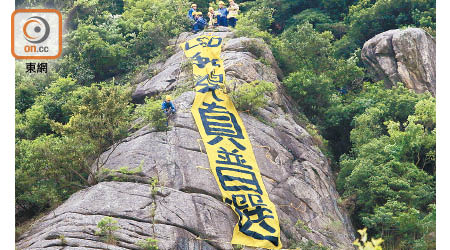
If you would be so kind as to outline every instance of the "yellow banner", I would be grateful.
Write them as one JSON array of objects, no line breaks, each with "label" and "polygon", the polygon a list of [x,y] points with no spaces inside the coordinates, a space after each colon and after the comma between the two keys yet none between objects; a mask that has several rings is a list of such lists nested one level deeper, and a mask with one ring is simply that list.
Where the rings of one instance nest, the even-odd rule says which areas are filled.
[{"label": "yellow banner", "polygon": [[222,38],[211,36],[200,36],[181,45],[187,57],[192,60],[194,74],[197,80],[195,89],[196,95],[191,111],[205,145],[212,172],[217,181],[223,197],[224,202],[230,205],[239,218],[238,224],[235,226],[231,243],[270,249],[281,249],[280,231],[278,218],[275,206],[270,200],[264,185],[253,151],[252,146],[242,121],[229,97],[219,87],[225,83],[225,75],[223,63],[220,57]]}]

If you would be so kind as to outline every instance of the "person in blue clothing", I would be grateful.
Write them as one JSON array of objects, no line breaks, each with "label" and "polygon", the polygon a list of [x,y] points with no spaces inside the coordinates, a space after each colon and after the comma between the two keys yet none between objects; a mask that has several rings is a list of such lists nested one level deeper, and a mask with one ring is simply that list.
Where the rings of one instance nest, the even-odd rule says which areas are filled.
[{"label": "person in blue clothing", "polygon": [[337,91],[342,95],[344,95],[348,93],[348,91],[346,87],[341,87],[343,88],[336,87]]},{"label": "person in blue clothing", "polygon": [[191,9],[189,9],[188,14],[188,18],[192,20],[194,20],[194,16],[193,13],[197,11],[197,6],[194,2],[191,6]]},{"label": "person in blue clothing", "polygon": [[168,116],[171,114],[176,112],[175,106],[174,105],[171,101],[171,96],[169,95],[167,95],[165,101],[162,102],[162,109],[164,113]]},{"label": "person in blue clothing", "polygon": [[195,22],[193,26],[193,32],[196,33],[204,29],[207,24],[206,20],[203,17],[201,12],[196,12],[194,18]]},{"label": "person in blue clothing", "polygon": [[228,11],[226,7],[225,9],[224,2],[222,1],[219,2],[218,17],[218,26],[223,26],[227,27],[228,26],[227,19]]}]

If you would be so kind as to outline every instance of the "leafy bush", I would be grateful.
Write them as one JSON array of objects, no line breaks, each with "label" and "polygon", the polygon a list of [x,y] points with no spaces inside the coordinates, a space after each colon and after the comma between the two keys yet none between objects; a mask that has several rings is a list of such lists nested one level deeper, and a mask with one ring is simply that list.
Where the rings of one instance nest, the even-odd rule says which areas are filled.
[{"label": "leafy bush", "polygon": [[329,15],[325,12],[321,10],[317,9],[306,9],[298,14],[294,15],[287,21],[285,30],[289,30],[289,28],[299,25],[303,24],[308,23],[312,24],[315,30],[321,33],[327,31],[331,31],[334,36],[338,39],[345,35],[348,30],[348,25],[341,21],[336,21],[331,19]]},{"label": "leafy bush", "polygon": [[135,68],[153,58],[170,53],[168,49],[169,40],[189,28],[189,22],[184,11],[188,9],[188,2],[181,0],[158,1],[154,0],[133,0],[122,2],[98,0],[100,1],[78,1],[69,12],[68,22],[73,29],[66,35],[67,44],[64,49],[64,57],[58,64],[58,70],[62,76],[71,76],[84,85],[88,85],[92,82],[103,81],[112,77],[130,72]]},{"label": "leafy bush", "polygon": [[37,214],[48,208],[58,204],[62,201],[81,188],[86,187],[88,175],[87,171],[90,166],[90,159],[87,158],[94,149],[91,144],[80,143],[69,137],[57,137],[53,135],[44,135],[32,140],[20,140],[16,142],[16,156],[15,160],[16,166],[15,177],[16,205],[20,207],[22,212],[17,215],[20,217],[25,215],[32,216]]},{"label": "leafy bush", "polygon": [[[128,87],[101,85],[94,85],[90,87],[80,87],[74,90],[73,82],[69,79],[61,79],[50,86],[45,95],[39,97],[35,104],[22,115],[17,115],[18,122],[16,144],[16,204],[22,207],[23,213],[32,213],[39,212],[65,199],[74,192],[91,184],[87,179],[92,173],[92,164],[97,163],[98,168],[104,163],[94,160],[113,144],[112,151],[116,146],[118,141],[127,135],[128,131],[131,111],[130,100],[130,94]],[[60,119],[61,114],[67,115],[68,118]],[[48,111],[44,107],[49,107]]]},{"label": "leafy bush", "polygon": [[323,116],[330,104],[331,95],[336,92],[333,87],[332,80],[323,74],[318,75],[312,71],[308,70],[300,70],[300,71],[290,74],[283,82],[289,93],[305,114],[313,123],[317,123]]},{"label": "leafy bush", "polygon": [[168,129],[167,122],[168,120],[161,107],[161,101],[153,99],[146,98],[145,102],[146,103],[142,105],[138,107],[137,107],[135,112],[138,117],[142,117],[146,123],[150,123],[152,127],[156,129],[158,131],[165,131]]},{"label": "leafy bush", "polygon": [[331,68],[332,62],[330,59],[333,53],[331,42],[333,36],[331,32],[327,31],[320,33],[315,30],[312,24],[305,23],[290,28],[284,31],[280,37],[280,41],[274,45],[275,49],[275,54],[280,63],[280,67],[285,71],[289,73],[294,72],[300,69],[308,69],[317,72],[325,71]]},{"label": "leafy bush", "polygon": [[357,0],[320,0],[320,5],[319,3],[320,8],[330,15],[331,18],[335,20],[340,19],[342,19],[348,12],[349,7],[359,1]]},{"label": "leafy bush", "polygon": [[44,106],[40,105],[33,105],[32,107],[26,110],[26,112],[21,114],[17,109],[16,112],[16,118],[15,116],[16,124],[15,130],[16,134],[16,139],[34,139],[44,134],[50,134],[53,132],[51,128],[48,116],[45,111]]},{"label": "leafy bush", "polygon": [[53,121],[64,123],[68,122],[71,113],[68,109],[66,103],[70,97],[72,92],[78,87],[74,80],[70,78],[60,78],[53,82],[52,82],[43,95],[34,98],[34,100],[28,102],[33,102],[33,105],[20,114],[16,119],[17,122],[16,127],[16,135],[18,138],[33,139],[43,134],[49,134],[53,133],[50,125],[52,120]]},{"label": "leafy bush", "polygon": [[67,37],[67,43],[68,49],[64,51],[66,53],[60,65],[60,72],[65,76],[72,74],[79,82],[86,85],[93,81],[101,81],[113,76],[127,71],[127,64],[125,63],[129,54],[124,36],[119,33],[116,19],[110,18],[109,22],[99,25],[87,24],[81,23],[76,30],[69,33]]},{"label": "leafy bush", "polygon": [[157,243],[158,241],[155,239],[151,238],[147,238],[147,239],[139,241],[137,244],[142,250],[157,250],[159,249]]},{"label": "leafy bush", "polygon": [[356,40],[352,38],[349,34],[345,34],[338,40],[333,43],[334,50],[334,54],[336,58],[346,58],[352,56],[350,55],[356,51],[356,50],[361,48]]},{"label": "leafy bush", "polygon": [[287,22],[289,26],[293,25],[297,25],[305,23],[309,23],[315,26],[315,25],[319,24],[330,23],[332,22],[331,18],[325,13],[324,12],[317,9],[307,9],[295,15],[290,18]]},{"label": "leafy bush", "polygon": [[107,217],[104,217],[98,222],[97,227],[99,230],[95,232],[96,235],[100,235],[105,237],[105,239],[106,243],[111,244],[115,244],[116,240],[116,237],[114,236],[114,232],[121,228],[118,226],[118,222],[111,217],[105,216]]},{"label": "leafy bush", "polygon": [[131,0],[125,2],[124,11],[119,22],[123,34],[128,37],[132,50],[133,55],[147,60],[165,52],[166,47],[169,45],[169,40],[181,33],[188,30],[190,22],[187,17],[187,11],[189,8],[189,2],[182,0],[170,0],[166,1],[152,0]]},{"label": "leafy bush", "polygon": [[29,108],[34,104],[35,99],[38,95],[37,87],[32,84],[26,83],[22,83],[24,84],[19,84],[15,89],[15,105],[16,109],[20,112],[23,112]]},{"label": "leafy bush", "polygon": [[255,9],[252,9],[248,12],[244,14],[239,14],[238,21],[236,26],[235,35],[239,37],[247,37],[262,38],[265,42],[270,43],[272,39],[273,39],[271,35],[267,30],[274,20],[272,16],[274,9],[268,8],[259,8]]},{"label": "leafy bush", "polygon": [[243,45],[248,51],[249,52],[254,55],[259,59],[264,58],[265,48],[264,49],[264,44],[258,41],[254,40],[249,40],[247,41],[243,41]]},{"label": "leafy bush", "polygon": [[275,9],[266,7],[261,7],[263,8],[253,8],[246,12],[243,18],[248,20],[251,21],[251,26],[253,26],[260,30],[266,30],[270,27],[274,20],[273,15]]},{"label": "leafy bush", "polygon": [[72,114],[67,124],[55,122],[52,124],[56,131],[64,135],[70,136],[74,138],[94,144],[96,148],[96,155],[104,151],[110,146],[116,143],[121,139],[127,136],[130,125],[131,114],[132,108],[130,104],[131,98],[130,88],[127,86],[113,86],[105,84],[100,84],[89,87],[82,87],[73,92],[71,99],[67,101],[67,105]]},{"label": "leafy bush", "polygon": [[51,83],[57,80],[59,76],[54,69],[54,64],[48,63],[48,73],[44,74],[31,74],[26,72],[26,62],[18,59],[15,63],[15,106],[17,110],[22,113],[29,108],[34,104],[36,98],[41,94],[49,87]]},{"label": "leafy bush", "polygon": [[435,14],[436,2],[432,0],[400,0],[396,1],[386,0],[365,0],[363,1],[359,1],[355,5],[350,7],[348,16],[346,17],[350,27],[349,34],[356,40],[358,45],[362,45],[367,40],[379,33],[386,31],[386,30],[398,28],[403,26],[412,25],[419,27],[434,29],[435,25]]},{"label": "leafy bush", "polygon": [[[273,9],[273,23],[269,27],[271,32],[280,33],[286,25],[287,20],[294,15],[297,14],[303,10],[311,8],[317,8],[319,1],[299,0],[294,1],[290,0],[281,0],[277,1],[267,0],[255,0],[253,1],[246,1],[240,5],[242,5],[242,9],[248,13],[252,11],[256,11],[259,9],[267,10],[269,9]],[[269,13],[268,10],[264,12]],[[263,17],[265,15],[261,14]]]},{"label": "leafy bush", "polygon": [[232,100],[234,104],[238,110],[249,111],[253,112],[267,104],[268,100],[269,99],[264,96],[274,91],[276,87],[273,83],[264,81],[254,81],[249,83],[245,83],[241,85],[234,91],[230,95]]},{"label": "leafy bush", "polygon": [[380,124],[389,120],[394,120],[402,123],[406,122],[408,116],[414,112],[414,107],[420,99],[427,98],[423,95],[418,95],[413,93],[408,89],[402,86],[391,89],[385,89],[383,82],[373,83],[365,82],[361,91],[350,93],[346,95],[336,96],[330,99],[330,105],[324,114],[325,119],[320,126],[323,136],[331,143],[333,152],[338,160],[340,155],[349,151],[351,147],[350,136],[350,132],[354,127],[354,117],[363,113],[368,109],[375,106],[385,111]]},{"label": "leafy bush", "polygon": [[[397,99],[384,99],[368,108],[361,114],[355,117],[355,127],[351,132],[351,139],[353,146],[351,154],[342,157],[340,165],[344,171],[339,172],[338,187],[343,188],[344,197],[349,197],[356,194],[356,204],[357,225],[363,225],[376,235],[386,240],[386,244],[391,245],[393,249],[404,248],[412,248],[417,240],[425,238],[426,234],[433,231],[430,226],[422,232],[421,227],[422,221],[431,213],[430,206],[434,206],[435,200],[435,148],[436,144],[435,115],[435,100],[429,95],[417,95],[405,90]],[[408,112],[409,105],[404,105],[411,95],[419,97],[412,110]],[[403,92],[399,90],[382,90],[387,93]],[[401,119],[407,116],[406,121]]]}]

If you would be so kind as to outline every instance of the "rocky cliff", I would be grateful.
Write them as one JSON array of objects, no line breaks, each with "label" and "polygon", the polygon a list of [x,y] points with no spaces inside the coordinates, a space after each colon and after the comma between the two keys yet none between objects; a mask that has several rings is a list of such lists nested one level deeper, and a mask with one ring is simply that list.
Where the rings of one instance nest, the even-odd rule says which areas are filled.
[{"label": "rocky cliff", "polygon": [[369,72],[371,72],[375,81],[384,80],[386,87],[391,87],[398,82],[404,83],[406,87],[414,90],[415,92],[420,93],[427,91],[431,92],[434,97],[436,93],[436,44],[434,39],[427,33],[423,30],[418,28],[410,28],[406,29],[399,29],[387,31],[377,35],[365,43],[361,53],[361,57]]},{"label": "rocky cliff", "polygon": [[[237,221],[237,215],[223,202],[215,179],[209,169],[208,159],[190,110],[195,94],[192,90],[192,74],[183,52],[177,48],[176,53],[163,63],[152,65],[149,70],[156,71],[156,75],[139,83],[133,95],[134,100],[139,103],[144,97],[172,91],[178,111],[171,123],[171,129],[166,132],[158,132],[148,126],[143,127],[124,140],[114,149],[104,153],[100,158],[106,165],[97,171],[100,182],[92,187],[77,192],[59,207],[38,221],[21,238],[17,245],[18,249],[140,249],[136,243],[141,239],[156,238],[160,249],[234,249],[230,243],[233,228]],[[210,34],[223,37],[225,41],[222,56],[230,89],[243,83],[255,80],[263,80],[275,83],[278,89],[271,94],[269,105],[259,110],[257,115],[252,116],[245,112],[240,113],[252,143],[263,180],[272,202],[276,205],[282,232],[282,242],[286,248],[290,242],[311,240],[334,249],[351,249],[354,238],[351,224],[347,214],[338,204],[339,196],[335,189],[333,175],[327,160],[306,130],[295,121],[296,114],[278,79],[281,74],[269,48],[261,39],[235,38],[232,32],[222,30]],[[116,219],[120,227],[115,234],[118,242],[114,245],[108,245],[95,233],[97,224],[106,215]],[[188,40],[196,36],[185,32],[176,39],[174,45]],[[151,179],[156,187],[151,189]]]}]

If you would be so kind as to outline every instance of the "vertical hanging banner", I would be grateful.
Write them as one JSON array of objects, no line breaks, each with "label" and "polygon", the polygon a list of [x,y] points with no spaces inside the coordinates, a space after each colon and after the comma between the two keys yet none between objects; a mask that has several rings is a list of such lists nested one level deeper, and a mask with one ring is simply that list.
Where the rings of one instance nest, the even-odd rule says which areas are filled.
[{"label": "vertical hanging banner", "polygon": [[241,119],[230,98],[219,87],[225,83],[225,74],[223,62],[220,58],[221,48],[223,40],[219,37],[203,35],[181,44],[187,58],[192,60],[194,76],[197,80],[195,88],[196,96],[191,111],[205,145],[211,169],[217,181],[225,203],[229,204],[238,216],[239,220],[234,229],[231,243],[270,249],[281,249],[280,228],[275,206],[270,200],[264,185],[253,151],[251,143]]}]

